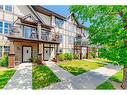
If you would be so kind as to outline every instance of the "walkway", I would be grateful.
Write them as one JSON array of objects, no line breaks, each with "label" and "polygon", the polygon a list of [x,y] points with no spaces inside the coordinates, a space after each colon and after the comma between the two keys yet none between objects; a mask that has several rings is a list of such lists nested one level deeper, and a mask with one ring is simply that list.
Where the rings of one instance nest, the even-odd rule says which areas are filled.
[{"label": "walkway", "polygon": [[104,67],[101,67],[95,70],[93,70],[89,72],[73,77],[61,82],[50,86],[43,89],[96,89],[97,86],[101,84],[105,81],[110,77],[116,73],[121,69],[121,67],[110,65],[112,64],[109,64]]},{"label": "walkway", "polygon": [[49,61],[45,62],[46,64],[54,73],[60,80],[68,80],[66,79],[70,78],[75,76],[73,75],[67,71],[61,68],[54,63]]},{"label": "walkway", "polygon": [[32,64],[30,63],[24,63],[20,64],[16,72],[9,81],[4,88],[6,90],[11,89],[9,90],[16,89],[32,89]]}]

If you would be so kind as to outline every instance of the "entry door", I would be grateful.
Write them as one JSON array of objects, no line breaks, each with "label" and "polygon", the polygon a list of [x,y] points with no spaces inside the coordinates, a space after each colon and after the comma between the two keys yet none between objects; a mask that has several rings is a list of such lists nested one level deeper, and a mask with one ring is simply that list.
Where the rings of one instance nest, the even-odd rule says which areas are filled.
[{"label": "entry door", "polygon": [[29,62],[29,60],[31,57],[31,47],[23,47],[23,62]]},{"label": "entry door", "polygon": [[44,60],[48,61],[50,58],[50,48],[44,48]]}]

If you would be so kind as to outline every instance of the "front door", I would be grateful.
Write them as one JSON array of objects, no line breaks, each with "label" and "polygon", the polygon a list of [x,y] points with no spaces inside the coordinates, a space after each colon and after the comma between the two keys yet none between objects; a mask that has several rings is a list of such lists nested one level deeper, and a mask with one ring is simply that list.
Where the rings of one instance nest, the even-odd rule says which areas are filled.
[{"label": "front door", "polygon": [[44,48],[44,60],[48,61],[50,58],[50,48]]},{"label": "front door", "polygon": [[23,62],[29,62],[29,60],[31,57],[31,47],[23,47]]}]

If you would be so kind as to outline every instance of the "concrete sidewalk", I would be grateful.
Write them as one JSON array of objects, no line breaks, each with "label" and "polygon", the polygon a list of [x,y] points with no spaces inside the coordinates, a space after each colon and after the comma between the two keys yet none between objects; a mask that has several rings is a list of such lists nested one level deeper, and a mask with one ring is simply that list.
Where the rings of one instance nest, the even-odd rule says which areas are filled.
[{"label": "concrete sidewalk", "polygon": [[67,71],[62,68],[58,66],[53,62],[48,61],[44,63],[46,63],[46,64],[54,73],[60,80],[68,80],[66,79],[70,78],[75,76],[73,75]]},{"label": "concrete sidewalk", "polygon": [[4,89],[7,90],[18,89],[16,90],[21,89],[32,89],[32,64],[30,63],[24,63],[20,64],[16,72],[5,86]]},{"label": "concrete sidewalk", "polygon": [[89,72],[73,77],[61,82],[50,86],[43,89],[96,89],[96,87],[105,81],[110,77],[116,73],[122,68],[118,66],[114,66],[110,64],[104,67],[101,67],[95,70],[93,70]]}]

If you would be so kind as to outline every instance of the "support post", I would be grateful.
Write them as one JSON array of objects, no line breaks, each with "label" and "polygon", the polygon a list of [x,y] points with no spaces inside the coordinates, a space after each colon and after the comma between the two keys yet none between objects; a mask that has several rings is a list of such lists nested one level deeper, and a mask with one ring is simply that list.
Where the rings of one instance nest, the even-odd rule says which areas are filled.
[{"label": "support post", "polygon": [[83,59],[82,48],[81,46],[80,48],[80,60],[82,60]]},{"label": "support post", "polygon": [[38,58],[38,62],[36,63],[41,64],[43,63],[43,46],[40,42],[38,46],[40,47],[38,47],[39,49]]},{"label": "support post", "polygon": [[8,62],[8,67],[10,68],[14,68],[15,64],[15,57],[14,46],[14,42],[12,41],[10,41],[10,49]]}]

